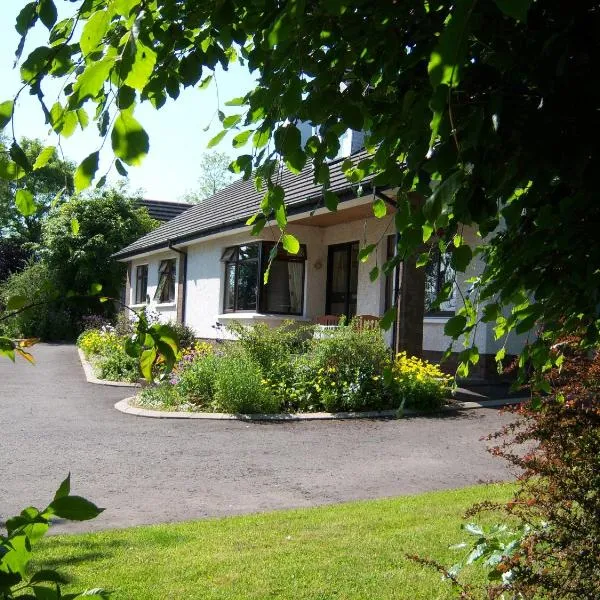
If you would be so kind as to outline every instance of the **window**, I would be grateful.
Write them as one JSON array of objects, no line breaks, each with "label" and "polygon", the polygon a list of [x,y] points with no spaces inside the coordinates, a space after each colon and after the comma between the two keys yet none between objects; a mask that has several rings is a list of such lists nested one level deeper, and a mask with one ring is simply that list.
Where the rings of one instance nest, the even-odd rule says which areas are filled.
[{"label": "window", "polygon": [[160,261],[159,274],[159,279],[157,288],[154,297],[159,303],[167,303],[175,301],[175,286],[176,264],[175,258]]},{"label": "window", "polygon": [[[432,314],[454,314],[456,306],[455,290],[453,284],[455,273],[450,263],[451,257],[449,253],[442,254],[438,248],[434,248],[430,261],[426,266],[425,283],[425,313]],[[451,286],[451,293],[447,300],[441,303],[439,307],[435,306],[436,299],[441,292],[449,286]]]},{"label": "window", "polygon": [[[394,276],[395,270],[393,267],[385,276],[385,290],[384,311],[391,309],[395,302],[394,293]],[[392,235],[388,235],[386,241],[386,262],[392,259],[396,253],[396,234]]]},{"label": "window", "polygon": [[[303,297],[306,251],[303,245],[297,255],[290,254],[273,243],[263,242],[226,248],[222,256],[225,267],[224,312],[255,311],[267,313],[297,315],[303,315]],[[269,258],[272,258],[269,275],[268,283],[264,284],[264,274],[269,265]]]},{"label": "window", "polygon": [[147,299],[148,266],[149,265],[138,265],[136,268],[135,293],[135,304],[141,304],[146,303]]}]

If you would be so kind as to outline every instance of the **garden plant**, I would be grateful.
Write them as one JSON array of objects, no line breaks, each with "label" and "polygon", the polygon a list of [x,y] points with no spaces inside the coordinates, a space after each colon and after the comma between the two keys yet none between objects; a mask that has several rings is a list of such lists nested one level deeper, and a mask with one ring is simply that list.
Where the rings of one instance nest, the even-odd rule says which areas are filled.
[{"label": "garden plant", "polygon": [[200,342],[185,350],[169,378],[142,391],[136,402],[142,407],[234,413],[325,412],[346,412],[393,409],[405,406],[423,410],[438,410],[450,396],[450,378],[436,366],[417,358],[400,354],[393,360],[379,327],[360,327],[353,321],[348,326],[340,327],[324,336],[315,338],[313,328],[288,322],[276,328],[261,324],[249,326],[234,324],[230,329],[239,339],[214,346],[205,342]]}]

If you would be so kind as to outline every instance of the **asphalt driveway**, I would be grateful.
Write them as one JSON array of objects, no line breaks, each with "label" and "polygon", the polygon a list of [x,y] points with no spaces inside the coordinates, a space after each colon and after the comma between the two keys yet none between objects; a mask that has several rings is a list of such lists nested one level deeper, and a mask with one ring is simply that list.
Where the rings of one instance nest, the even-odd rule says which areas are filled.
[{"label": "asphalt driveway", "polygon": [[0,472],[0,521],[28,505],[44,506],[67,473],[72,472],[72,491],[90,499],[107,509],[98,519],[87,523],[59,525],[58,530],[78,531],[253,512],[415,493],[512,478],[504,462],[488,455],[480,438],[509,420],[496,409],[476,409],[454,415],[391,420],[330,421],[259,424],[231,421],[149,419],[123,414],[112,408],[115,402],[131,394],[131,389],[87,384],[73,345],[43,345],[33,348],[37,361],[35,368],[20,360],[15,365],[0,357],[0,446],[2,457]]}]

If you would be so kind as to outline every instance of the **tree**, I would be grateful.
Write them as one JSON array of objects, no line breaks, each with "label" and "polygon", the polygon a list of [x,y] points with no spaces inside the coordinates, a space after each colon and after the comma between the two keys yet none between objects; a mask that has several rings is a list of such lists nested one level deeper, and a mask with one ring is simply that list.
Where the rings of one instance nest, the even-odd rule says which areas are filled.
[{"label": "tree", "polygon": [[[52,206],[64,201],[73,193],[73,176],[76,165],[70,161],[59,158],[57,150],[50,146],[43,155],[44,145],[39,139],[22,138],[19,143],[28,162],[37,167],[24,175],[18,182],[14,180],[5,181],[0,187],[0,232],[3,237],[13,238],[23,244],[34,244],[40,242],[42,223]],[[24,202],[18,206],[14,202],[17,185],[31,192],[32,197],[31,202]],[[0,168],[10,150],[5,138],[0,141]],[[40,161],[35,163],[41,155]]]},{"label": "tree", "polygon": [[40,254],[52,272],[56,287],[64,293],[70,292],[81,295],[89,294],[90,286],[98,284],[102,286],[103,295],[117,297],[122,287],[125,275],[125,265],[114,260],[111,256],[118,249],[124,247],[156,227],[158,223],[149,216],[146,208],[137,206],[134,201],[115,189],[106,189],[85,197],[76,196],[63,204],[50,214],[43,227]]},{"label": "tree", "polygon": [[187,202],[198,203],[214,194],[231,183],[234,178],[233,172],[229,171],[229,166],[232,161],[231,157],[225,153],[213,151],[204,153],[200,164],[201,174],[198,180],[198,189],[187,193],[184,198]]},{"label": "tree", "polygon": [[16,337],[40,337],[47,340],[71,339],[79,333],[81,316],[88,314],[102,314],[110,318],[115,312],[114,302],[98,302],[99,293],[108,298],[118,298],[125,279],[125,266],[110,257],[113,253],[156,227],[158,223],[149,216],[146,208],[137,206],[134,201],[115,189],[108,189],[85,196],[75,196],[52,210],[43,224],[42,241],[35,248],[39,259],[20,272],[12,275],[0,289],[0,296],[8,302],[11,296],[26,298],[35,307],[18,315],[8,323],[9,332]]}]

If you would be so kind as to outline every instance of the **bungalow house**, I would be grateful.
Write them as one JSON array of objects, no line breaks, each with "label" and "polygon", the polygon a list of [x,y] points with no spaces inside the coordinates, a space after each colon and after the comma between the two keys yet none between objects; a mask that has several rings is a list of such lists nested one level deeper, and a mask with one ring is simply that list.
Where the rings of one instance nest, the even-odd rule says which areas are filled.
[{"label": "bungalow house", "polygon": [[[302,244],[299,253],[293,256],[280,248],[270,270],[268,284],[262,281],[269,254],[279,238],[279,228],[267,225],[258,237],[252,236],[246,221],[257,212],[262,196],[251,181],[237,181],[119,251],[114,256],[128,265],[126,299],[133,308],[149,307],[165,321],[179,321],[193,328],[199,338],[215,340],[227,337],[226,324],[234,320],[244,323],[262,322],[274,325],[284,320],[316,321],[326,315],[360,315],[381,316],[392,304],[398,287],[413,295],[412,301],[405,304],[415,306],[415,296],[421,309],[413,313],[400,311],[400,321],[419,323],[417,339],[399,339],[399,345],[434,360],[442,354],[449,342],[443,331],[446,321],[457,309],[454,297],[437,312],[427,310],[439,289],[453,275],[447,257],[439,256],[424,274],[423,269],[404,269],[404,277],[383,276],[372,282],[369,274],[375,265],[381,266],[395,251],[394,208],[390,200],[386,217],[376,219],[371,208],[376,191],[368,180],[359,185],[349,183],[341,170],[342,158],[330,163],[331,189],[340,199],[338,211],[332,212],[323,207],[322,189],[314,183],[310,165],[297,175],[286,172],[282,177],[288,211],[288,232],[294,234]],[[498,348],[490,325],[478,327],[476,340],[482,357],[480,363],[484,372],[495,365],[493,358]],[[376,243],[377,248],[365,263],[358,260],[359,247]],[[478,270],[474,264],[472,273],[460,274],[459,285]],[[520,351],[519,341],[515,340],[507,353]],[[358,160],[366,154],[360,150],[351,156]],[[469,242],[476,245],[477,237],[471,232]],[[387,332],[388,340],[392,344],[394,332]]]}]

